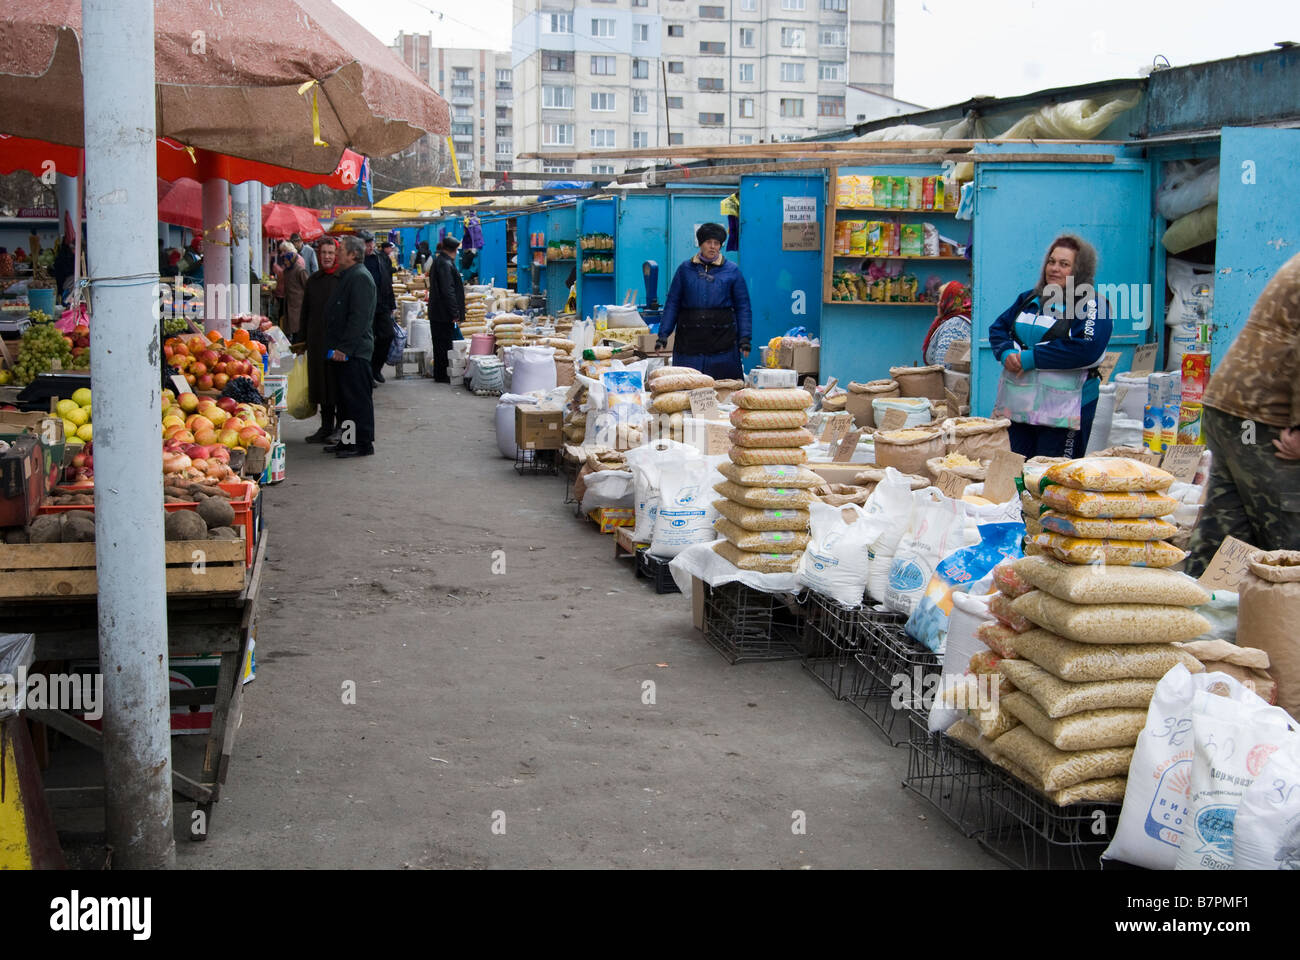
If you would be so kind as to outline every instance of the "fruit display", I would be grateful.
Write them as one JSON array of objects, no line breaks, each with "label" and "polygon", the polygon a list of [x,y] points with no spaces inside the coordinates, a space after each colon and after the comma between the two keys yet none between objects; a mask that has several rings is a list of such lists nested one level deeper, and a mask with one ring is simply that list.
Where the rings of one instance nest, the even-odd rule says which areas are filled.
[{"label": "fruit display", "polygon": [[254,340],[248,330],[236,329],[229,340],[224,340],[218,332],[210,331],[206,337],[195,335],[188,338],[170,337],[164,343],[163,349],[166,364],[177,369],[193,389],[207,391],[223,391],[232,378],[249,377],[256,386],[261,384],[266,345]]},{"label": "fruit display", "polygon": [[270,413],[264,404],[239,403],[232,397],[210,398],[188,393],[177,395],[172,390],[163,390],[163,473],[169,478],[218,481],[235,478],[235,472],[229,465],[231,451],[258,448],[269,451],[273,444],[267,430],[270,425]]},{"label": "fruit display", "polygon": [[69,442],[89,443],[93,438],[92,392],[89,388],[80,388],[73,393],[71,398],[58,400],[54,411],[63,419],[65,439]]},{"label": "fruit display", "polygon": [[189,325],[184,317],[170,317],[163,320],[163,329],[164,335],[169,337],[178,335],[184,333],[190,329]]},{"label": "fruit display", "polygon": [[231,379],[222,391],[222,397],[229,397],[240,403],[259,404],[265,404],[265,399],[257,388],[252,379],[242,376]]},{"label": "fruit display", "polygon": [[12,373],[13,382],[23,386],[29,384],[41,373],[57,369],[90,369],[89,328],[80,324],[69,334],[64,334],[55,327],[48,316],[36,310],[31,316],[33,322],[21,335],[18,355],[15,361]]}]

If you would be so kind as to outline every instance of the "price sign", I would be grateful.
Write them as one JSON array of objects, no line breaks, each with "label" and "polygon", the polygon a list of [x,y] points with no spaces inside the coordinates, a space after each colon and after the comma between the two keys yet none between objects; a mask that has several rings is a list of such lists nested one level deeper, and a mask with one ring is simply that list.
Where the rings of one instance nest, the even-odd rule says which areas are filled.
[{"label": "price sign", "polygon": [[1248,570],[1247,565],[1248,558],[1259,549],[1228,535],[1225,539],[1198,581],[1206,590],[1237,591]]},{"label": "price sign", "polygon": [[1105,352],[1098,368],[1103,384],[1108,382],[1121,356],[1120,352]]},{"label": "price sign", "polygon": [[1199,445],[1189,444],[1176,444],[1169,447],[1165,452],[1161,467],[1174,476],[1176,480],[1190,484],[1194,479],[1203,453],[1205,448]]},{"label": "price sign", "polygon": [[951,470],[947,470],[942,473],[937,486],[944,495],[952,499],[961,499],[966,487],[971,481],[967,478]]},{"label": "price sign", "polygon": [[895,409],[888,409],[879,427],[883,431],[889,431],[901,429],[906,425],[907,419],[907,413],[901,410]]},{"label": "price sign", "polygon": [[1133,358],[1132,372],[1137,376],[1154,372],[1156,356],[1159,345],[1153,343],[1140,345],[1135,348]]},{"label": "price sign", "polygon": [[1004,503],[1016,496],[1017,490],[1014,479],[1022,474],[1025,456],[1004,450],[1000,450],[994,456],[987,473],[984,490],[984,497],[995,503]]},{"label": "price sign", "polygon": [[835,448],[832,458],[832,462],[844,463],[849,462],[858,445],[862,432],[861,430],[854,430],[843,437]]},{"label": "price sign", "polygon": [[193,389],[183,375],[176,374],[169,377],[176,389],[177,394],[189,393],[193,393]]},{"label": "price sign", "polygon": [[690,390],[689,398],[691,406],[692,416],[707,421],[720,419],[716,391],[713,387]]}]

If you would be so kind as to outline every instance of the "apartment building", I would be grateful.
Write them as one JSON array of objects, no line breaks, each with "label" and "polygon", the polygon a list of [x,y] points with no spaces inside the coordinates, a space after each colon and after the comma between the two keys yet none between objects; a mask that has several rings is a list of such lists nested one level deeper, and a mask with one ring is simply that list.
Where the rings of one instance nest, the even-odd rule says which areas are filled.
[{"label": "apartment building", "polygon": [[[515,152],[514,137],[513,75],[510,52],[479,49],[442,48],[434,45],[432,34],[413,34],[401,32],[391,47],[410,67],[448,102],[451,112],[451,133],[462,178],[468,181],[476,179],[479,172],[485,170],[510,170]],[[413,149],[427,153],[438,150],[440,138],[425,137]]]},{"label": "apartment building", "polygon": [[[516,92],[515,145],[519,153],[563,148],[648,147],[688,144],[737,144],[796,139],[849,126],[845,98],[850,81],[888,97],[893,85],[893,0],[514,0],[514,24],[511,55]],[[621,173],[627,162],[557,161],[544,166],[552,173]],[[518,169],[542,169],[538,161],[518,161]]]}]

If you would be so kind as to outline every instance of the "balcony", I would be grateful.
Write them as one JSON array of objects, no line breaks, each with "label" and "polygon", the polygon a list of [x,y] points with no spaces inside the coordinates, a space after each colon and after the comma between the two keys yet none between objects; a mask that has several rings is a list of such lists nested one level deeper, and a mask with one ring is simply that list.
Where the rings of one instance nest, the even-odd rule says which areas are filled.
[{"label": "balcony", "polygon": [[511,95],[507,93],[504,95],[498,94],[496,98],[496,105],[501,107],[510,108],[513,106],[513,100]]},{"label": "balcony", "polygon": [[460,143],[473,143],[473,135],[469,133],[453,133],[452,136],[453,141]]}]

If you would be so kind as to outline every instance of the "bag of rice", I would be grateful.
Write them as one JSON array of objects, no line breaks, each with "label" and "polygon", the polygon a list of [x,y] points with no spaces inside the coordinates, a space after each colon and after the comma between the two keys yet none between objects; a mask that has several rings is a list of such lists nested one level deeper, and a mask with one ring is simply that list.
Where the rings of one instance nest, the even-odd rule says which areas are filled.
[{"label": "bag of rice", "polygon": [[724,497],[745,506],[763,509],[806,509],[815,501],[811,493],[805,489],[773,487],[747,487],[729,482],[714,485],[713,489]]},{"label": "bag of rice", "polygon": [[891,467],[905,474],[928,475],[927,460],[944,455],[945,447],[942,431],[931,427],[918,427],[907,429],[877,432],[873,437],[877,467]]},{"label": "bag of rice", "polygon": [[1122,458],[1088,457],[1050,466],[1046,472],[1046,479],[1052,483],[1076,489],[1097,492],[1158,492],[1167,490],[1174,481],[1173,475],[1161,469],[1137,460]]},{"label": "bag of rice", "polygon": [[724,517],[739,528],[749,531],[769,531],[802,530],[807,528],[810,518],[809,511],[802,509],[765,509],[748,507],[727,499],[714,500],[714,508]]},{"label": "bag of rice", "polygon": [[942,425],[949,453],[957,453],[978,461],[990,461],[998,451],[1010,451],[1009,430],[1011,421],[1007,419],[992,419],[980,417],[953,417],[943,421]]},{"label": "bag of rice", "polygon": [[826,481],[817,474],[805,468],[795,465],[774,465],[740,466],[724,460],[717,469],[726,479],[742,486],[796,488],[812,488],[822,484]]},{"label": "bag of rice", "polygon": [[883,522],[878,518],[869,518],[860,507],[843,508],[814,503],[810,508],[810,540],[799,565],[797,576],[800,583],[846,607],[859,607],[864,601],[869,568],[869,545],[878,535]]},{"label": "bag of rice", "polygon": [[1188,608],[1171,605],[1132,603],[1095,604],[1081,605],[1062,600],[1040,591],[1034,591],[1012,601],[1012,608],[1018,614],[1061,637],[1083,643],[1106,644],[1130,644],[1168,643],[1195,638],[1208,629],[1209,623],[1203,616]]},{"label": "bag of rice", "polygon": [[1022,470],[1023,481],[1025,490],[1031,497],[1040,497],[1042,480],[1049,468],[1057,464],[1070,462],[1069,458],[1055,457],[1040,457],[1032,457],[1024,463]]},{"label": "bag of rice", "polygon": [[741,570],[765,573],[789,573],[795,570],[800,560],[800,554],[781,554],[748,552],[738,548],[728,540],[723,539],[716,542],[713,547],[716,553]]},{"label": "bag of rice", "polygon": [[771,389],[746,388],[733,393],[730,399],[733,404],[744,409],[763,410],[806,410],[813,405],[813,398],[807,391],[799,388]]},{"label": "bag of rice", "polygon": [[943,734],[961,745],[973,750],[980,750],[979,730],[969,718],[962,718],[947,729]]},{"label": "bag of rice", "polygon": [[1036,589],[1060,599],[1079,604],[1099,604],[1120,602],[1161,604],[1183,606],[1198,606],[1210,602],[1210,595],[1191,577],[1168,570],[1149,568],[1111,568],[1099,565],[1084,566],[1068,564],[1047,556],[1014,560],[1012,567],[1018,577]]},{"label": "bag of rice", "polygon": [[1038,520],[1045,531],[1073,538],[1130,541],[1158,541],[1168,539],[1178,533],[1178,528],[1168,521],[1156,518],[1138,519],[1092,519],[1079,517],[1052,510],[1039,514]]},{"label": "bag of rice", "polygon": [[1020,659],[1032,662],[1060,679],[1074,683],[1132,678],[1160,678],[1175,666],[1182,665],[1192,673],[1200,673],[1205,668],[1193,657],[1172,644],[1154,643],[1123,645],[1089,644],[1064,639],[1046,630],[1033,630],[1017,636],[1016,647]]},{"label": "bag of rice", "polygon": [[647,385],[651,384],[660,377],[677,376],[696,376],[700,375],[700,371],[690,367],[665,365],[651,371],[645,378]]},{"label": "bag of rice", "polygon": [[1024,659],[1003,659],[999,664],[999,670],[1017,689],[1031,695],[1045,715],[1054,719],[1088,711],[1118,708],[1139,709],[1144,717],[1159,681],[1153,678],[1131,678],[1073,683],[1061,680],[1031,661]]},{"label": "bag of rice", "polygon": [[1013,728],[993,742],[992,749],[993,753],[1021,766],[1036,777],[1046,791],[1058,791],[1089,780],[1126,775],[1134,751],[1132,747],[1112,747],[1074,751],[1061,751],[1032,732],[1023,724]]},{"label": "bag of rice", "polygon": [[809,421],[808,412],[801,410],[749,410],[738,408],[731,412],[729,419],[734,427],[745,430],[793,430],[805,426]]},{"label": "bag of rice", "polygon": [[753,449],[743,447],[731,446],[728,455],[732,463],[742,466],[777,465],[799,465],[807,461],[807,451],[800,447],[790,448]]},{"label": "bag of rice", "polygon": [[1014,691],[1014,687],[998,669],[1001,659],[991,651],[982,651],[971,656],[968,669],[971,673],[977,676],[989,676],[996,682],[997,696],[1003,696]]},{"label": "bag of rice", "polygon": [[[1050,555],[1067,562],[1077,564],[1108,564],[1118,566],[1165,568],[1178,564],[1186,557],[1186,553],[1162,541],[1147,541],[1080,539],[1048,532],[1035,536],[1035,543],[1044,548]],[[1038,521],[1045,526],[1042,516]]]},{"label": "bag of rice", "polygon": [[675,392],[660,393],[653,396],[650,406],[651,410],[658,413],[673,413],[682,412],[690,409],[690,394],[686,391],[673,391]]},{"label": "bag of rice", "polygon": [[1003,594],[1011,599],[1015,599],[1035,589],[1035,585],[1024,579],[1016,570],[1014,565],[1015,561],[1011,561],[1000,564],[993,570],[993,584]]},{"label": "bag of rice", "polygon": [[1027,490],[1020,493],[1020,499],[1022,507],[1022,515],[1027,519],[1033,518],[1037,519],[1048,509],[1047,505],[1041,500],[1033,496]]},{"label": "bag of rice", "polygon": [[1234,870],[1300,870],[1300,789],[1294,789],[1300,782],[1300,744],[1288,743],[1268,757],[1260,773],[1242,794],[1234,824]]},{"label": "bag of rice", "polygon": [[1161,494],[1136,492],[1132,493],[1102,493],[1077,490],[1048,484],[1041,492],[1041,502],[1051,509],[1085,518],[1153,518],[1167,516],[1179,508],[1179,501]]},{"label": "bag of rice", "polygon": [[1017,612],[1013,606],[1014,600],[1002,594],[996,594],[990,598],[989,607],[989,612],[1003,624],[1016,633],[1022,633],[1034,629],[1036,625]]},{"label": "bag of rice", "polygon": [[1067,806],[1077,803],[1120,803],[1126,794],[1127,778],[1120,776],[1101,778],[1082,782],[1062,790],[1046,793],[1058,806]]},{"label": "bag of rice", "polygon": [[1002,698],[1001,704],[1006,713],[1028,727],[1041,738],[1061,750],[1088,750],[1109,747],[1130,747],[1136,743],[1146,721],[1146,709],[1108,708],[1085,711],[1060,718],[1050,718],[1029,694],[1019,691]]},{"label": "bag of rice", "polygon": [[790,554],[802,551],[807,546],[809,538],[807,533],[794,531],[747,531],[724,518],[720,518],[714,522],[714,530],[741,549],[749,552],[773,554]]},{"label": "bag of rice", "polygon": [[1000,658],[1004,659],[1017,657],[1014,642],[1019,633],[1001,622],[985,622],[976,629],[976,637],[982,642]]},{"label": "bag of rice", "polygon": [[999,696],[981,708],[968,711],[980,735],[988,740],[994,740],[1022,722],[1005,709],[1006,698]]},{"label": "bag of rice", "polygon": [[808,430],[801,428],[788,430],[774,429],[731,429],[730,434],[731,442],[737,447],[750,449],[787,448],[797,448],[813,443],[815,439]]},{"label": "bag of rice", "polygon": [[688,391],[697,389],[712,388],[714,384],[714,378],[698,372],[671,374],[664,374],[661,369],[660,375],[649,380],[648,387],[652,393],[656,395],[667,392]]}]

